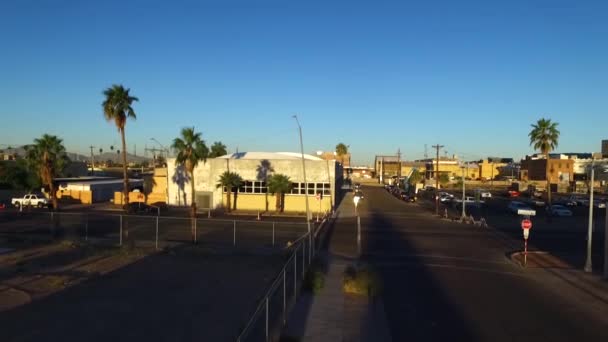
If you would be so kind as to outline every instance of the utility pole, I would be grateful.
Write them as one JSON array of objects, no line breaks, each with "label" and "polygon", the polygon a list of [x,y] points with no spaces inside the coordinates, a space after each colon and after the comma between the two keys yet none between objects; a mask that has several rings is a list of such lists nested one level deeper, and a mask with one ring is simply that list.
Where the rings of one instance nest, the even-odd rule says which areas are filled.
[{"label": "utility pole", "polygon": [[592,245],[593,223],[593,218],[594,196],[594,175],[595,161],[592,156],[591,171],[590,196],[589,201],[589,209],[588,228],[587,247],[587,251],[586,262],[584,267],[584,271],[590,273],[592,272]]},{"label": "utility pole", "polygon": [[431,147],[436,149],[436,167],[435,178],[436,182],[435,193],[435,199],[436,215],[439,215],[439,200],[438,196],[439,182],[439,150],[445,146],[443,145],[436,144],[438,145],[434,145]]},{"label": "utility pole", "polygon": [[94,156],[93,149],[96,147],[91,145],[90,147],[89,145],[91,157],[91,176],[95,175],[94,174]]},{"label": "utility pole", "polygon": [[400,184],[401,180],[401,154],[400,149],[399,147],[397,152],[398,162],[398,169],[397,173],[398,179],[398,184]]}]

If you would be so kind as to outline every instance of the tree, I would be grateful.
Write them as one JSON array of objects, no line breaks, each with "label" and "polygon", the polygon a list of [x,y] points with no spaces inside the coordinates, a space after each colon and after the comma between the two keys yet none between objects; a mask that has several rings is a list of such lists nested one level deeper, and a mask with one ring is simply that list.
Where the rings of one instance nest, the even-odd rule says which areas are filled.
[{"label": "tree", "polygon": [[285,194],[291,191],[292,185],[290,178],[288,176],[281,174],[274,174],[268,178],[268,191],[271,193],[276,195],[276,208],[277,212],[284,212],[284,202]]},{"label": "tree", "polygon": [[443,188],[448,182],[449,184],[449,175],[446,173],[440,173],[439,178],[439,182],[442,186]]},{"label": "tree", "polygon": [[127,158],[127,152],[125,134],[125,129],[127,118],[136,119],[136,114],[132,106],[133,102],[140,100],[138,98],[130,95],[130,89],[126,89],[121,85],[115,85],[103,91],[105,98],[102,104],[104,116],[109,122],[113,122],[116,126],[120,134],[122,143],[123,171],[123,193],[124,203],[123,207],[127,210],[129,202],[129,188],[127,168],[128,167]]},{"label": "tree", "polygon": [[231,199],[231,192],[235,193],[234,194],[234,200],[233,209],[236,209],[237,195],[238,188],[243,184],[243,180],[239,174],[235,172],[226,171],[220,175],[218,182],[216,185],[217,188],[225,188],[227,197],[227,211],[229,212],[231,211],[230,207]]},{"label": "tree", "polygon": [[408,182],[410,185],[414,185],[418,183],[422,180],[423,177],[421,173],[416,169],[414,169],[408,179]]},{"label": "tree", "polygon": [[54,211],[58,209],[58,204],[54,180],[63,170],[69,161],[61,139],[56,136],[45,134],[41,138],[35,139],[33,145],[26,146],[26,160],[31,170],[37,173],[42,182],[49,190]]},{"label": "tree", "polygon": [[[256,167],[257,176],[257,180],[262,181],[268,186],[268,178],[270,174],[270,173],[274,172],[274,169],[271,164],[269,160],[265,159],[260,162],[260,163],[261,164]],[[265,211],[268,211],[269,207],[268,196],[268,191],[266,191],[265,196]]]},{"label": "tree", "polygon": [[219,142],[214,142],[212,146],[211,147],[211,151],[209,155],[210,158],[214,158],[222,156],[227,154],[226,146],[222,143],[218,141]]},{"label": "tree", "polygon": [[18,159],[14,161],[0,161],[0,187],[6,187],[12,189],[20,189],[29,191],[33,189],[40,188],[42,185],[38,176],[37,172],[31,172],[25,159]]},{"label": "tree", "polygon": [[549,153],[557,147],[560,133],[557,128],[558,124],[557,122],[553,122],[549,119],[540,118],[536,123],[531,125],[532,129],[529,134],[530,141],[530,145],[534,147],[534,149],[538,150],[546,157],[546,168],[545,172],[547,187],[548,204],[551,205],[551,192],[549,172]]},{"label": "tree", "polygon": [[200,161],[206,162],[209,152],[200,132],[195,132],[194,127],[190,128],[186,127],[181,130],[181,137],[175,138],[171,147],[177,152],[176,161],[177,164],[183,166],[189,175],[191,187],[191,217],[196,217],[196,200],[195,193],[194,170]]},{"label": "tree", "polygon": [[344,164],[344,155],[347,155],[348,153],[348,148],[344,143],[340,143],[336,145],[336,149],[335,150],[336,154],[340,157],[341,163]]}]

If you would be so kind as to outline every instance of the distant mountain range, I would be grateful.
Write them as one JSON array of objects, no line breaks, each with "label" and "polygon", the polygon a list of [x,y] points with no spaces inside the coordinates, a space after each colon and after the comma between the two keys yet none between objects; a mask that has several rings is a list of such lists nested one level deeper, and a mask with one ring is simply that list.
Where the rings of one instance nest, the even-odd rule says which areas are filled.
[{"label": "distant mountain range", "polygon": [[[113,162],[122,161],[122,155],[115,152],[105,152],[101,154],[94,154],[93,159],[94,157],[95,162],[111,160]],[[67,156],[73,161],[84,161],[88,162],[91,160],[91,156],[89,154],[88,156],[76,153],[66,152]],[[140,163],[144,161],[149,161],[153,159],[151,158],[140,156],[136,156],[127,152],[127,161],[129,162]],[[11,148],[10,153],[16,154],[19,156],[25,156],[25,150],[24,145],[20,147]],[[2,149],[2,152],[6,153],[10,151],[7,149]]]}]

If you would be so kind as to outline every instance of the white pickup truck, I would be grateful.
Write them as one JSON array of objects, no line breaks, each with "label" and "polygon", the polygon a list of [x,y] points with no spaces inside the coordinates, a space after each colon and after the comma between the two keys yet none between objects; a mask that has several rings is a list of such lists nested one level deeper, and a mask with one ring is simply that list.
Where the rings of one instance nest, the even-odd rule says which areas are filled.
[{"label": "white pickup truck", "polygon": [[47,199],[41,195],[31,194],[27,194],[22,198],[12,198],[11,203],[15,207],[19,208],[23,206],[32,206],[40,208],[47,207],[49,203]]}]

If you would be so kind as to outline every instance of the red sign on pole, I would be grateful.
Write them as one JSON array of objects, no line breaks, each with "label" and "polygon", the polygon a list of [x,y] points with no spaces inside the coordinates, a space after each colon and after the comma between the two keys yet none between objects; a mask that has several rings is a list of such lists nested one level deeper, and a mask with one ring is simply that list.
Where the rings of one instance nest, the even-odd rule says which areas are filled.
[{"label": "red sign on pole", "polygon": [[525,219],[521,221],[521,225],[522,229],[527,230],[532,228],[532,224],[531,220],[527,219]]}]

